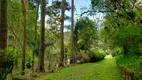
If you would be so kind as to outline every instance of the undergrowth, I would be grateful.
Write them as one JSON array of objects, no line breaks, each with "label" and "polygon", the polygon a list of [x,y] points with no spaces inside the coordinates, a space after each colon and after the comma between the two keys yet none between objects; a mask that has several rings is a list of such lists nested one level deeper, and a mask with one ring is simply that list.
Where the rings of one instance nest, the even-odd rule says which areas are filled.
[{"label": "undergrowth", "polygon": [[126,56],[125,55],[121,55],[116,58],[116,62],[118,66],[123,68],[130,72],[131,72],[135,73],[136,77],[137,75],[139,79],[142,80],[142,56],[138,56],[130,54]]}]

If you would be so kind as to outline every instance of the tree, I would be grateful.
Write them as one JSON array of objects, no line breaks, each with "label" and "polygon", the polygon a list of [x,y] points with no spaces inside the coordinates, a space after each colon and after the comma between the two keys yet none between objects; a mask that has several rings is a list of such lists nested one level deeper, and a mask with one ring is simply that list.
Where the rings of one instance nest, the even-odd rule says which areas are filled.
[{"label": "tree", "polygon": [[[36,44],[37,38],[37,23],[39,11],[39,3],[37,1],[38,6],[37,4],[36,11],[36,19],[35,26],[35,30],[34,35],[35,45],[38,45]],[[32,60],[32,71],[34,71],[34,60],[35,62],[34,57],[34,51],[33,53],[32,57],[33,55]]]},{"label": "tree", "polygon": [[[62,1],[54,1],[53,0],[52,5],[48,6],[46,10],[46,13],[49,17],[48,21],[47,19],[47,24],[51,25],[50,26],[50,31],[52,28],[52,31],[55,31],[53,32],[58,31],[59,31],[59,27],[61,23],[60,22],[61,13],[60,15],[61,11],[61,9]],[[67,1],[65,4],[65,10],[68,10],[69,12],[70,8],[69,4]],[[65,14],[65,19],[63,20],[70,20],[70,17],[66,15]]]},{"label": "tree", "polygon": [[[35,8],[36,10],[35,18],[34,31],[34,44],[33,49],[34,47],[32,55],[32,71],[34,71],[34,67],[35,63],[34,64],[35,59],[34,55],[35,57],[35,51],[37,44],[37,23],[39,12],[39,10],[40,0],[33,0],[35,1],[31,0],[29,4],[31,8]],[[35,4],[36,4],[36,5],[35,6]]]},{"label": "tree", "polygon": [[41,0],[41,20],[40,33],[40,44],[39,53],[38,66],[38,71],[40,72],[44,72],[45,71],[44,66],[44,52],[45,48],[44,50],[45,46],[44,44],[45,34],[45,13],[46,1],[45,0]]},{"label": "tree", "polygon": [[74,21],[74,0],[72,0],[71,15],[71,20],[72,18],[71,25],[71,29],[70,42],[70,64],[74,63],[73,56],[74,58],[73,51],[73,33]]},{"label": "tree", "polygon": [[[1,0],[0,3],[0,56],[2,59],[1,58],[2,61],[0,63],[1,64],[0,69],[0,78],[1,80],[5,80],[7,74],[4,73],[7,73],[5,66],[8,66],[3,63],[9,62],[7,61],[8,59],[7,60],[8,56],[6,53],[7,49],[7,34],[8,30],[7,23],[7,0]],[[2,55],[3,54],[5,55]]]},{"label": "tree", "polygon": [[23,35],[24,36],[23,39],[23,51],[22,64],[22,75],[26,74],[25,73],[25,67],[26,53],[26,42],[27,44],[26,39],[27,35],[26,31],[27,19],[26,21],[27,16],[26,18],[27,14],[26,7],[26,2],[27,1],[21,0],[22,7],[23,21],[24,32]]},{"label": "tree", "polygon": [[62,67],[64,66],[64,18],[65,8],[65,4],[66,0],[62,0],[61,14],[61,24],[60,33],[61,41],[60,54],[60,61],[59,66]]},{"label": "tree", "polygon": [[[121,0],[123,1],[117,0],[98,0],[100,1],[91,0],[93,9],[102,10],[110,10],[114,12],[105,13],[106,17],[105,16],[106,20],[104,23],[104,27],[102,31],[103,35],[104,35],[105,39],[104,41],[108,43],[109,46],[113,51],[118,48],[122,48],[124,50],[122,50],[125,55],[129,53],[133,53],[137,55],[141,55],[141,49],[140,47],[142,43],[141,42],[142,38],[140,37],[141,35],[141,17],[141,12],[140,7],[141,1],[133,0]],[[102,4],[103,5],[98,5],[98,4]],[[106,6],[103,6],[104,5]]]},{"label": "tree", "polygon": [[75,26],[74,34],[78,33],[76,34],[78,35],[74,35],[74,45],[77,45],[76,48],[77,51],[84,50],[85,52],[86,53],[89,49],[90,51],[91,47],[96,45],[96,43],[95,43],[98,37],[97,38],[97,34],[96,23],[91,20],[88,19],[90,18],[86,18],[78,21],[77,22]]},{"label": "tree", "polygon": [[[0,19],[1,19],[1,6],[0,7]],[[0,5],[1,5],[1,1],[0,0]],[[0,24],[1,24],[1,20],[0,20]]]},{"label": "tree", "polygon": [[1,0],[0,4],[1,2],[0,9],[1,7],[0,11],[1,9],[0,14],[0,50],[6,50],[7,48],[7,33],[8,29],[7,24],[7,0]]}]

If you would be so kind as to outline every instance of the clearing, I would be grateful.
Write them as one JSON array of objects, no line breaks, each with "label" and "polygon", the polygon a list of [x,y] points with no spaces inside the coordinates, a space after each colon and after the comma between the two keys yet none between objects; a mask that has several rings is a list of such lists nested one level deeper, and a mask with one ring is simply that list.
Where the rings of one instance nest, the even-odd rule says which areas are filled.
[{"label": "clearing", "polygon": [[115,62],[115,58],[110,57],[112,56],[107,56],[105,59],[99,62],[94,63],[90,63],[82,64],[67,68],[59,69],[53,73],[49,74],[48,75],[37,78],[36,80],[123,80],[120,74],[120,71],[119,71]]}]

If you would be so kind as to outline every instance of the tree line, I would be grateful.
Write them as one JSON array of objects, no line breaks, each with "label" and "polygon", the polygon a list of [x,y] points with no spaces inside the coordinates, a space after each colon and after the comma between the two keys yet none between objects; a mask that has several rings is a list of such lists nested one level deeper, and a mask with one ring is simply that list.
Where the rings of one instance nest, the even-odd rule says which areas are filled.
[{"label": "tree line", "polygon": [[[142,53],[142,30],[141,25],[142,21],[141,6],[141,1],[133,0],[91,0],[91,8],[87,9],[88,10],[82,12],[79,16],[82,18],[74,20],[74,15],[75,9],[74,0],[71,0],[71,6],[66,0],[58,1],[59,0],[52,1],[51,5],[48,4],[47,0],[1,0],[0,3],[0,57],[3,61],[0,61],[0,72],[1,70],[0,76],[2,79],[6,79],[6,76],[13,70],[20,70],[22,75],[26,74],[27,68],[31,69],[32,74],[35,72],[45,72],[48,63],[48,69],[50,72],[54,72],[54,69],[58,67],[65,67],[69,64],[71,65],[77,63],[95,62],[103,59],[108,54],[112,54],[110,55],[117,56],[122,54],[125,56],[132,54],[136,56],[140,57]],[[83,14],[87,14],[90,16],[95,16],[99,11],[105,16],[102,22],[100,31],[98,30],[98,26],[97,22],[88,18]],[[71,11],[71,15],[69,16],[64,13],[67,11]],[[66,32],[63,30],[68,27],[70,31]],[[69,21],[70,25],[65,25],[65,21]],[[49,18],[46,20],[46,16]]]}]

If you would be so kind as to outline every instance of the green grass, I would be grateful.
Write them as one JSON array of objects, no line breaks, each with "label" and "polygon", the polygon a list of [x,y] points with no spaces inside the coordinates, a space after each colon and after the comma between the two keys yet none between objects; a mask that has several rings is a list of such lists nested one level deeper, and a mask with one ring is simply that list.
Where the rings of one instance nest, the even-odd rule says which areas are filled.
[{"label": "green grass", "polygon": [[113,58],[108,57],[104,60],[96,63],[90,63],[82,64],[67,68],[60,69],[54,72],[55,73],[48,74],[48,75],[37,78],[36,80],[122,80],[121,75],[120,77],[120,73],[115,62],[115,59]]}]

